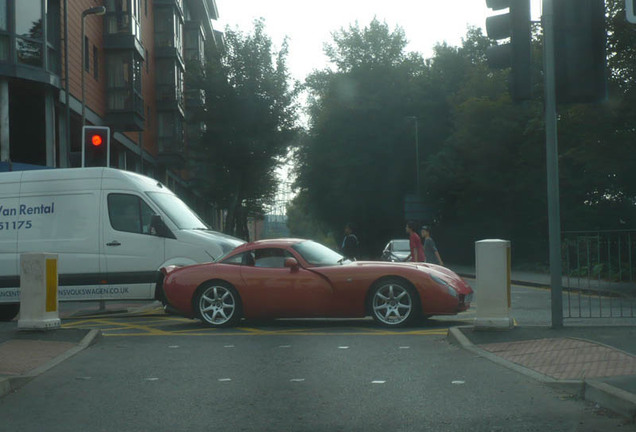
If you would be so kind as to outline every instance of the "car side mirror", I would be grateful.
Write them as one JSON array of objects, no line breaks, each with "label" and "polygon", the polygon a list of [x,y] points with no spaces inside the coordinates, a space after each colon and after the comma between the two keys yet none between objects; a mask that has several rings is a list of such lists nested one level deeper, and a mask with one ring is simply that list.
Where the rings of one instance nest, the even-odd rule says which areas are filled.
[{"label": "car side mirror", "polygon": [[299,265],[298,261],[294,258],[286,258],[284,262],[284,266],[287,268],[290,268],[292,272],[294,272],[298,271],[299,267]]},{"label": "car side mirror", "polygon": [[151,235],[156,235],[162,237],[171,238],[176,239],[176,237],[168,227],[162,219],[160,215],[154,213],[151,217],[151,221],[150,225]]}]

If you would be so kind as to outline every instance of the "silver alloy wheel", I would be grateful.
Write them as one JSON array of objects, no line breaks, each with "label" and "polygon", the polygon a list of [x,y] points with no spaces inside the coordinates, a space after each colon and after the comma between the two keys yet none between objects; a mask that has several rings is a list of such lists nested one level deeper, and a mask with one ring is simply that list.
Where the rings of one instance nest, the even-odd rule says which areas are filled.
[{"label": "silver alloy wheel", "polygon": [[219,285],[212,285],[204,290],[199,297],[198,306],[200,317],[205,321],[215,326],[221,326],[228,323],[234,316],[237,310],[237,300],[232,291],[225,286]]},{"label": "silver alloy wheel", "polygon": [[382,323],[387,325],[394,326],[402,324],[409,319],[412,314],[413,306],[413,297],[407,288],[400,284],[393,282],[389,282],[381,285],[375,290],[372,301],[372,306],[374,317]]}]

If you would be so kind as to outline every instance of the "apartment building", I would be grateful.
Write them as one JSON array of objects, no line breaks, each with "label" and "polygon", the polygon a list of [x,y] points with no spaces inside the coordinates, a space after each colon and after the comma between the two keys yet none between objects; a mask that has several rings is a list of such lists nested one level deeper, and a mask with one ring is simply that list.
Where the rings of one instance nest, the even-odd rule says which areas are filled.
[{"label": "apartment building", "polygon": [[[53,168],[80,166],[81,159],[82,124],[108,126],[111,130],[111,151],[110,166],[142,173],[162,181],[193,204],[196,200],[187,187],[186,152],[188,137],[201,132],[204,125],[186,125],[188,108],[204,103],[205,95],[197,91],[186,91],[184,80],[187,65],[204,64],[207,47],[218,48],[222,42],[222,34],[214,29],[212,21],[219,17],[215,0],[0,0],[0,161],[13,167],[42,166]],[[202,203],[194,206],[210,218],[213,212]]]}]

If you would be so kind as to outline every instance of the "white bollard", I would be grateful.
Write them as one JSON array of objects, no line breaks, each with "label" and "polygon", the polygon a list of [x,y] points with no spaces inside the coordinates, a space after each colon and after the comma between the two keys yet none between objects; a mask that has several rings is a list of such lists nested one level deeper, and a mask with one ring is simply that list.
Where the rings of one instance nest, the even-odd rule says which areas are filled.
[{"label": "white bollard", "polygon": [[59,328],[61,324],[58,307],[58,282],[57,263],[58,255],[49,253],[25,253],[20,256],[21,273],[20,278],[20,311],[18,325],[18,330],[43,330]]},{"label": "white bollard", "polygon": [[510,281],[511,265],[510,242],[505,240],[483,240],[475,243],[476,257],[476,285],[477,309],[474,324],[475,330],[507,330],[514,327],[514,322],[511,316],[511,288]]}]

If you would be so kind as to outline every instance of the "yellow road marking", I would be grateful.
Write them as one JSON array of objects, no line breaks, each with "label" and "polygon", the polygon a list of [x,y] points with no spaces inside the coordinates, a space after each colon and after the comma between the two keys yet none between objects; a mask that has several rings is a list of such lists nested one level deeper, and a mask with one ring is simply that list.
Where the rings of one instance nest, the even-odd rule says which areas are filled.
[{"label": "yellow road marking", "polygon": [[[117,319],[96,318],[85,319],[63,323],[62,328],[100,328],[104,336],[124,337],[133,336],[168,336],[172,335],[195,336],[226,336],[230,335],[243,336],[291,335],[308,336],[342,335],[346,336],[357,335],[439,335],[444,336],[448,332],[447,328],[423,329],[396,329],[356,327],[333,327],[333,331],[322,328],[311,329],[305,326],[301,328],[282,328],[266,329],[250,327],[237,327],[229,329],[202,327],[197,321],[180,317],[167,317],[160,319],[147,318],[132,319],[128,321]],[[178,328],[185,323],[192,324],[195,328]]]}]

